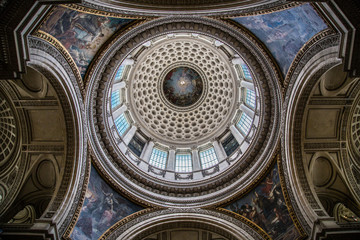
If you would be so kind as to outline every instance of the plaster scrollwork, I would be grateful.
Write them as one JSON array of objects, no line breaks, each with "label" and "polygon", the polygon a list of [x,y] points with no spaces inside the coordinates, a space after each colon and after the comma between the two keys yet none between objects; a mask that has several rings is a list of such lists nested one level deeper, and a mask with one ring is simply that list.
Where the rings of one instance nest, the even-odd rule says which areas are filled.
[{"label": "plaster scrollwork", "polygon": [[355,222],[353,223],[358,223],[360,222],[360,218],[352,211],[348,208],[342,203],[337,203],[335,206],[334,210],[334,214],[335,220],[339,223],[350,223]]},{"label": "plaster scrollwork", "polygon": [[[216,20],[176,16],[150,21],[141,25],[122,35],[115,37],[110,46],[103,48],[107,51],[99,54],[100,58],[96,59],[97,64],[92,66],[92,74],[88,80],[89,84],[86,102],[86,115],[88,119],[90,142],[96,157],[95,164],[104,174],[107,179],[115,183],[115,187],[127,195],[135,196],[136,200],[141,202],[145,201],[152,205],[162,204],[169,201],[173,205],[205,206],[211,203],[215,204],[224,201],[223,196],[232,197],[240,188],[244,190],[251,184],[251,180],[246,176],[260,176],[264,168],[269,165],[276,148],[279,135],[279,128],[281,93],[279,75],[274,64],[270,61],[261,45],[240,29],[229,28],[225,23]],[[165,181],[160,178],[152,177],[143,174],[132,164],[121,160],[124,156],[115,151],[110,144],[116,144],[114,139],[110,139],[106,130],[111,128],[105,124],[106,112],[106,99],[103,98],[110,87],[111,79],[116,69],[127,56],[131,50],[149,41],[149,39],[168,34],[182,32],[203,34],[222,41],[230,46],[241,56],[246,56],[246,64],[253,68],[254,77],[260,81],[256,85],[259,89],[261,107],[259,113],[259,125],[248,150],[243,155],[244,161],[240,161],[233,164],[233,171],[229,171],[225,174],[221,174],[198,183],[188,181],[184,184]]]}]

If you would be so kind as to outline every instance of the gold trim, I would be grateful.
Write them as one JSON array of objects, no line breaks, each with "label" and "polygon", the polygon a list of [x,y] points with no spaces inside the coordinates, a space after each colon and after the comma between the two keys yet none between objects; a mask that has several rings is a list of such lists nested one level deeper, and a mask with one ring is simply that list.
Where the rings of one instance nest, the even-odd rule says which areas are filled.
[{"label": "gold trim", "polygon": [[48,20],[54,11],[55,7],[56,6],[51,6],[50,9],[39,22],[39,23],[34,29],[31,34],[34,35],[39,31],[40,31],[41,26]]},{"label": "gold trim", "polygon": [[325,23],[328,27],[329,28],[333,29],[335,31],[336,29],[331,22],[331,20],[326,17],[322,12],[319,7],[320,6],[318,6],[314,3],[310,3],[310,4],[313,8],[317,14]]},{"label": "gold trim", "polygon": [[268,165],[264,167],[261,173],[253,180],[249,186],[236,194],[232,197],[222,202],[218,203],[215,205],[211,205],[207,207],[206,208],[206,209],[210,209],[214,207],[217,208],[222,208],[226,206],[235,202],[243,197],[256,187],[256,186],[260,184],[261,182],[271,170],[274,166],[276,161],[275,159],[279,153],[280,149],[280,141],[278,141],[278,143],[276,147],[275,146],[275,151]]},{"label": "gold trim", "polygon": [[100,16],[117,18],[136,19],[145,19],[150,17],[139,16],[137,15],[127,15],[123,14],[115,13],[99,10],[86,7],[76,4],[60,4],[59,6],[69,9],[84,13]]},{"label": "gold trim", "polygon": [[87,165],[88,165],[85,171],[84,183],[82,188],[80,197],[79,202],[72,219],[70,223],[66,229],[63,235],[63,238],[71,240],[70,239],[70,237],[79,218],[83,204],[85,200],[85,196],[86,192],[89,182],[90,178],[91,166],[91,157],[89,153],[90,153],[90,146],[88,146],[88,148],[87,155],[88,153],[87,160]]},{"label": "gold trim", "polygon": [[315,35],[306,42],[300,49],[297,53],[292,62],[289,68],[285,78],[284,83],[283,93],[284,95],[287,89],[291,78],[297,66],[300,62],[307,51],[309,49],[317,42],[323,38],[335,33],[335,31],[330,28],[326,28]]},{"label": "gold trim", "polygon": [[[262,177],[260,181],[264,179],[267,174],[274,168],[275,164],[277,164],[282,192],[285,202],[287,209],[292,220],[293,224],[296,228],[300,236],[298,239],[303,239],[308,236],[307,235],[304,229],[300,223],[291,204],[291,202],[287,191],[281,163],[281,155],[280,153],[276,153],[274,157],[277,160],[273,162],[273,160],[270,168],[266,170],[266,173],[262,175]],[[250,220],[244,217],[239,214],[227,209],[223,208],[225,206],[221,205],[223,206],[216,208],[216,210],[219,210],[226,211],[229,213],[236,214],[233,216],[240,216],[240,217],[245,219],[260,229],[265,232],[262,228],[257,225]],[[235,201],[240,200],[243,196],[247,194],[257,186],[260,182],[255,183],[257,184],[253,184],[250,190],[242,195],[236,199],[226,204],[230,204]],[[269,239],[271,239],[270,236]]]},{"label": "gold trim", "polygon": [[300,236],[297,240],[304,239],[308,236],[307,235],[304,229],[300,223],[298,219],[291,203],[291,201],[288,194],[286,186],[285,178],[283,174],[283,170],[281,162],[281,157],[280,153],[277,157],[277,162],[279,173],[280,179],[280,183],[282,190],[283,196],[285,200],[286,205],[290,216]]},{"label": "gold trim", "polygon": [[252,221],[245,217],[239,214],[223,208],[216,208],[215,210],[219,212],[232,217],[244,223],[250,227],[252,229],[259,234],[265,239],[271,240],[272,239],[262,228]]},{"label": "gold trim", "polygon": [[129,222],[134,219],[146,214],[158,211],[165,208],[149,208],[139,211],[127,216],[116,223],[109,228],[100,236],[98,240],[104,240],[118,228],[123,225]]},{"label": "gold trim", "polygon": [[276,12],[284,11],[285,10],[299,6],[305,4],[303,3],[293,2],[291,3],[287,3],[283,5],[274,7],[267,9],[259,10],[250,12],[234,14],[230,14],[218,16],[210,16],[211,18],[224,19],[233,18],[244,17],[260,15],[269,14]]},{"label": "gold trim", "polygon": [[92,151],[91,152],[90,154],[92,158],[91,164],[92,163],[98,173],[106,183],[118,193],[125,198],[145,208],[150,207],[154,207],[156,208],[161,206],[152,205],[144,201],[132,194],[126,191],[122,188],[110,177],[104,172],[106,172],[101,165],[97,159]]},{"label": "gold trim", "polygon": [[44,40],[52,45],[56,48],[58,49],[70,66],[75,76],[78,83],[83,97],[85,96],[85,90],[81,75],[77,66],[70,54],[62,44],[61,42],[51,35],[41,30],[39,30],[32,35],[34,36]]}]

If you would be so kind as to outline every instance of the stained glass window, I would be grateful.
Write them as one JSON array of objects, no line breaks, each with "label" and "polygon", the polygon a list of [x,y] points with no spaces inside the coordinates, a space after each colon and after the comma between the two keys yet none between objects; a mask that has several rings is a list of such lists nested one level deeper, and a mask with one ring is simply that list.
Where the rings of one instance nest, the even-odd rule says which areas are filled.
[{"label": "stained glass window", "polygon": [[191,172],[192,170],[192,161],[191,154],[189,153],[178,153],[180,154],[176,154],[175,169],[176,172]]},{"label": "stained glass window", "polygon": [[165,169],[167,158],[168,153],[159,149],[155,148],[153,148],[152,153],[150,157],[149,164],[156,167],[161,169]]},{"label": "stained glass window", "polygon": [[112,109],[120,105],[120,90],[115,90],[117,91],[113,91],[111,95],[111,107]]},{"label": "stained glass window", "polygon": [[238,148],[239,144],[235,138],[231,133],[225,140],[221,143],[228,157],[230,155]]},{"label": "stained glass window", "polygon": [[130,126],[129,123],[124,114],[121,114],[115,121],[115,125],[118,132],[122,137],[126,131],[129,127]]},{"label": "stained glass window", "polygon": [[251,118],[244,112],[243,112],[239,121],[237,124],[238,128],[240,129],[242,133],[246,135],[249,131],[251,126]]},{"label": "stained glass window", "polygon": [[218,162],[218,160],[215,151],[213,147],[210,148],[199,152],[200,159],[203,170],[204,169],[211,167],[217,164]]},{"label": "stained glass window", "polygon": [[255,107],[255,93],[254,91],[250,89],[246,89],[246,99],[245,101],[248,106],[254,109]]}]

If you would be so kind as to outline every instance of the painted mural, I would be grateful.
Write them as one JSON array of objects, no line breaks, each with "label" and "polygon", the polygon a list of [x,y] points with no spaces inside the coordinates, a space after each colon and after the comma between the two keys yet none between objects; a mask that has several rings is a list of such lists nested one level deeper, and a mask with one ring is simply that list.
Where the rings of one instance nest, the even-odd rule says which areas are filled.
[{"label": "painted mural", "polygon": [[255,223],[271,236],[271,238],[279,240],[280,239],[284,240],[297,239],[299,235],[290,217],[281,188],[277,164],[273,169],[258,186],[242,198],[224,208],[241,215],[249,219]]},{"label": "painted mural", "polygon": [[267,47],[273,55],[279,65],[281,70],[285,76],[292,62],[300,48],[317,33],[327,28],[327,26],[323,20],[317,14],[310,4],[305,4],[300,6],[282,11],[268,14],[253,16],[236,18],[232,19],[234,20],[247,28],[255,34]]},{"label": "painted mural", "polygon": [[76,240],[93,239],[98,239],[107,229],[120,220],[129,215],[143,209],[142,207],[134,203],[123,197],[112,189],[100,176],[97,172],[94,167],[92,167],[88,187],[86,192],[83,206],[78,220],[71,235],[71,239]]},{"label": "painted mural", "polygon": [[195,103],[200,97],[202,93],[203,89],[203,84],[200,75],[196,71],[191,68],[185,67],[178,67],[171,70],[165,77],[163,85],[163,89],[165,97],[172,103],[178,106],[183,107],[189,106]]},{"label": "painted mural", "polygon": [[62,43],[62,44],[68,51],[77,65],[82,76],[84,76],[88,66],[98,50],[115,32],[125,25],[134,20],[130,19],[113,18],[101,16],[80,12],[60,6],[57,6],[46,21],[41,25],[40,30],[50,34]]}]

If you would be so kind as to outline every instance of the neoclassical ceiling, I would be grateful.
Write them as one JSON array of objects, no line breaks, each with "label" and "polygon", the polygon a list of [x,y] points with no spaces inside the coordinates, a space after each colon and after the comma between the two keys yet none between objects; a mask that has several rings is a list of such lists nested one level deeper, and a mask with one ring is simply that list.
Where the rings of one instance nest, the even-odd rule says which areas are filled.
[{"label": "neoclassical ceiling", "polygon": [[[0,91],[1,157],[0,166],[1,220],[11,223],[37,223],[38,218],[56,225],[59,236],[68,239],[181,239],[186,236],[192,239],[303,239],[313,234],[313,226],[321,220],[346,217],[356,224],[360,201],[359,128],[359,79],[346,73],[338,53],[342,42],[338,28],[327,14],[327,4],[268,0],[228,1],[108,1],[89,0],[78,4],[63,4],[44,6],[33,22],[27,42],[29,53],[28,70],[21,80],[2,82]],[[12,175],[10,166],[16,166]],[[31,100],[33,105],[24,104]]]}]

